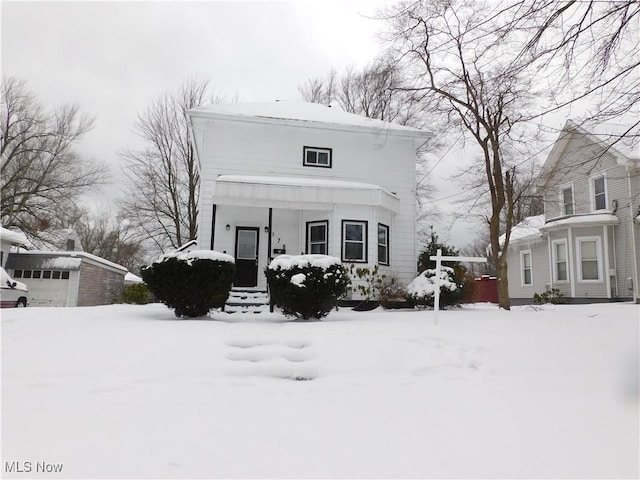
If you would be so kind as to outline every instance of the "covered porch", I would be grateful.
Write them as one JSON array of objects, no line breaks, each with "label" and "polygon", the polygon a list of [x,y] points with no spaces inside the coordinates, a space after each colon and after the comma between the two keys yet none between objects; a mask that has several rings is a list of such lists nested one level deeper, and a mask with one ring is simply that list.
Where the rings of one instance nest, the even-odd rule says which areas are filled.
[{"label": "covered porch", "polygon": [[236,287],[267,288],[263,271],[273,258],[282,254],[320,253],[338,257],[345,263],[378,264],[383,268],[391,269],[393,258],[390,251],[394,219],[400,208],[400,201],[396,195],[376,185],[353,182],[293,177],[222,175],[217,178],[211,198],[209,248],[235,256],[238,273],[234,283]]}]

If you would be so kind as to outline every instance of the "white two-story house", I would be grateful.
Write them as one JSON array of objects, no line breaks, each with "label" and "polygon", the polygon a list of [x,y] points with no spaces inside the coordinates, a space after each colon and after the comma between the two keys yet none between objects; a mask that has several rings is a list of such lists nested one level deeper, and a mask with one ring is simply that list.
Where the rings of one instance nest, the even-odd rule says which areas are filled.
[{"label": "white two-story house", "polygon": [[639,279],[640,241],[640,158],[637,141],[628,143],[613,135],[595,135],[568,120],[554,145],[539,175],[537,186],[544,199],[544,217],[531,217],[514,229],[508,255],[510,296],[515,303],[531,302],[533,294],[556,288],[567,298],[575,302],[607,301],[640,299]]},{"label": "white two-story house", "polygon": [[416,275],[416,152],[434,135],[430,132],[366,118],[322,105],[299,102],[274,102],[206,106],[190,110],[189,116],[199,161],[201,178],[198,234],[199,247],[225,252],[235,257],[237,270],[235,286],[266,288],[264,269],[274,257],[283,254],[327,254],[340,258],[344,264],[377,266],[408,284]]}]

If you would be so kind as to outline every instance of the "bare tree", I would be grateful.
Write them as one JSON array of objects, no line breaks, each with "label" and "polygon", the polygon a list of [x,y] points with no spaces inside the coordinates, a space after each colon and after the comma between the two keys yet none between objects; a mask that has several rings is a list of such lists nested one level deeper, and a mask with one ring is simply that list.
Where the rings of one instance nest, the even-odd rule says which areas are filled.
[{"label": "bare tree", "polygon": [[528,129],[520,127],[530,116],[526,109],[534,91],[532,77],[521,65],[527,58],[516,58],[508,53],[510,45],[521,32],[502,32],[496,28],[515,7],[468,1],[447,0],[438,2],[401,3],[387,13],[390,44],[404,70],[407,80],[406,90],[436,119],[448,128],[460,130],[473,139],[473,144],[479,152],[478,158],[483,172],[490,203],[488,218],[491,255],[497,267],[499,307],[510,310],[507,271],[507,252],[511,229],[514,223],[517,165],[509,161],[508,152],[527,135]]},{"label": "bare tree", "polygon": [[94,163],[84,161],[74,149],[74,145],[92,128],[92,119],[80,112],[77,106],[68,105],[60,107],[51,112],[46,111],[37,99],[27,89],[25,82],[11,77],[2,80],[1,99],[2,116],[0,128],[1,188],[1,205],[2,225],[10,227],[17,227],[33,238],[38,238],[41,232],[67,216],[69,208],[80,195],[104,181],[107,175],[107,169]]},{"label": "bare tree", "polygon": [[640,45],[638,41],[638,32],[640,28],[640,4],[637,0],[597,1],[568,0],[561,2],[550,0],[534,0],[516,12],[512,19],[501,27],[502,32],[517,28],[529,33],[528,40],[521,50],[521,55],[529,59],[535,67],[549,72],[550,81],[545,87],[553,101],[540,115],[561,109],[578,101],[587,100],[590,106],[584,115],[579,119],[581,123],[598,124],[634,111],[633,120],[628,129],[619,138],[632,135],[637,137],[640,133],[640,122],[637,111],[640,101]]},{"label": "bare tree", "polygon": [[146,239],[142,232],[121,215],[116,214],[108,209],[103,209],[95,213],[84,207],[76,207],[71,213],[65,226],[76,232],[83,251],[96,255],[105,259],[126,267],[131,271],[138,271],[140,267],[146,263],[144,244]]},{"label": "bare tree", "polygon": [[381,57],[360,70],[350,67],[339,77],[335,70],[331,70],[324,79],[320,77],[309,79],[297,88],[305,101],[327,105],[336,104],[345,111],[367,117],[420,128],[425,125],[424,116],[410,95],[400,88],[403,83],[402,73],[395,61],[389,57]]},{"label": "bare tree", "polygon": [[129,191],[122,203],[123,208],[129,218],[142,228],[159,249],[176,248],[197,237],[198,200],[200,178],[194,146],[188,128],[186,111],[204,104],[219,101],[209,93],[209,82],[190,79],[175,93],[165,93],[156,98],[144,113],[139,116],[136,125],[136,131],[146,143],[147,147],[140,151],[125,151],[122,156],[126,163],[124,170],[129,180]]}]

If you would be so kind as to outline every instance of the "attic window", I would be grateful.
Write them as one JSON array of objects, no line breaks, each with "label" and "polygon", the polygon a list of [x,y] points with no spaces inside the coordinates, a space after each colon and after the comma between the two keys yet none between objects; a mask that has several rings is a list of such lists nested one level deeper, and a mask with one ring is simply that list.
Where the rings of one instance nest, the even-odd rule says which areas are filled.
[{"label": "attic window", "polygon": [[309,166],[318,167],[331,168],[332,164],[332,149],[328,148],[308,147],[305,146],[303,149],[303,166]]}]

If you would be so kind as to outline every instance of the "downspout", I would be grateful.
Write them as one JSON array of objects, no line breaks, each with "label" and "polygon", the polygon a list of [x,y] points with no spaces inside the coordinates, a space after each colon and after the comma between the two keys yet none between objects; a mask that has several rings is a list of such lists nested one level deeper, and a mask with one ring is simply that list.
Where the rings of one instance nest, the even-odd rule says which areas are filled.
[{"label": "downspout", "polygon": [[572,228],[568,227],[567,231],[568,235],[569,265],[569,274],[570,282],[571,298],[575,298],[576,293],[575,280],[576,276],[574,270],[574,254],[573,243]]},{"label": "downspout", "polygon": [[638,268],[639,269],[637,254],[637,249],[635,231],[633,201],[631,182],[631,167],[628,163],[626,170],[627,171],[628,189],[628,194],[630,218],[629,217],[632,249],[633,267],[633,284],[634,300],[638,303],[640,303],[640,289],[638,284],[639,276]]}]

